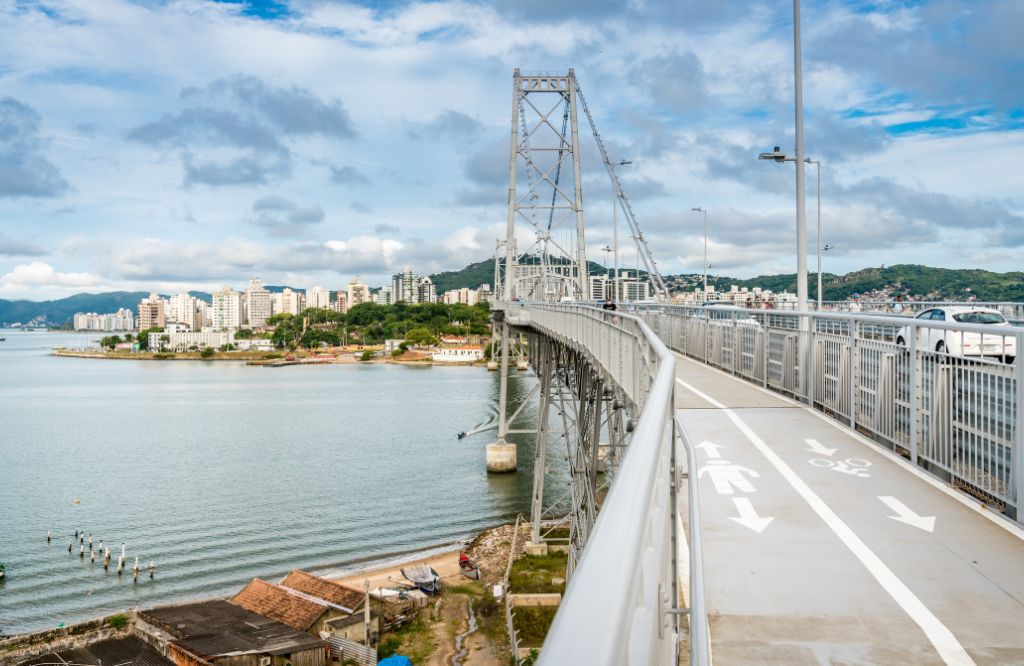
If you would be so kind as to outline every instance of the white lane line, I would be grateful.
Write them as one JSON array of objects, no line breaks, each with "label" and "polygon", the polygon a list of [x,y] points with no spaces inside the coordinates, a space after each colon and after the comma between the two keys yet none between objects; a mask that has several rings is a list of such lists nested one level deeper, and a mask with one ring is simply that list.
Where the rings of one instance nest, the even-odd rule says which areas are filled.
[{"label": "white lane line", "polygon": [[673,350],[676,357],[746,386],[810,414],[856,441],[866,448],[898,465],[932,487],[1019,539],[1024,540],[1024,529],[1013,523],[1003,516],[994,512],[991,507],[953,488],[900,456],[835,419],[804,404],[759,385],[693,359]]},{"label": "white lane line", "polygon": [[953,634],[846,524],[742,419],[726,406],[678,378],[679,384],[699,397],[721,410],[759,451],[763,454],[779,473],[838,537],[893,599],[924,632],[945,663],[958,666],[971,665],[975,663]]},{"label": "white lane line", "polygon": [[896,498],[891,496],[878,496],[878,499],[888,506],[892,510],[898,515],[894,516],[888,516],[890,519],[913,526],[928,532],[933,532],[936,521],[936,516],[922,516],[913,511],[902,502]]}]

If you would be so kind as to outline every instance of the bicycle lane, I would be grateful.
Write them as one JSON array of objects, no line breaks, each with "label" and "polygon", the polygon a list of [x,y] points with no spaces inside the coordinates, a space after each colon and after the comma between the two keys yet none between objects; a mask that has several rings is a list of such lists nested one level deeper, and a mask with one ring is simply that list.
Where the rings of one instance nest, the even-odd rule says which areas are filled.
[{"label": "bicycle lane", "polygon": [[[1019,663],[1022,658],[1021,558],[1020,540],[839,428],[804,409],[777,398],[774,408],[720,409],[740,397],[753,386],[725,375],[709,376],[707,369],[681,362],[680,375],[712,391],[716,397],[696,391],[698,409],[683,409],[683,418],[694,444],[706,440],[730,445],[700,447],[699,457],[718,456],[740,459],[743,467],[757,473],[758,492],[748,495],[763,531],[745,536],[738,528],[743,505],[718,501],[708,469],[701,477],[705,516],[705,557],[716,661],[745,662],[777,659],[793,663],[845,662],[860,663],[972,663]],[[927,532],[928,520],[909,511],[918,503],[940,509],[935,532]],[[737,571],[754,577],[734,590]],[[762,625],[775,630],[758,633]]]},{"label": "bicycle lane", "polygon": [[923,629],[945,627],[967,655],[956,657],[957,647],[946,639],[946,661],[958,663],[1024,663],[1024,543],[1017,530],[1008,530],[892,460],[872,444],[862,442],[846,430],[828,422],[805,409],[798,409],[799,414],[784,423],[768,410],[745,410],[740,418],[838,517],[923,606],[930,618],[919,612],[916,616]]}]

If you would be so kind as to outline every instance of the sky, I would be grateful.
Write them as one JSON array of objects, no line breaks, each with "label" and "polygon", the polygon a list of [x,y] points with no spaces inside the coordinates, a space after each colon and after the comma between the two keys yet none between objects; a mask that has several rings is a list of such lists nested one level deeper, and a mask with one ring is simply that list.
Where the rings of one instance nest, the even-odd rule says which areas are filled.
[{"label": "sky", "polygon": [[[632,160],[619,174],[662,273],[701,272],[704,220],[694,207],[708,208],[711,273],[742,277],[796,270],[794,165],[758,161],[759,151],[794,151],[792,5],[774,0],[522,0],[407,2],[148,0],[0,1],[0,298],[44,299],[117,289],[150,290],[212,289],[260,275],[265,283],[342,288],[357,274],[373,286],[408,265],[423,275],[489,258],[506,225],[513,70],[561,73],[573,67],[613,160]],[[806,155],[821,160],[822,242],[835,247],[826,255],[826,271],[838,272],[899,263],[1021,271],[1024,254],[1024,52],[1024,1],[804,0],[802,7]],[[581,157],[588,254],[599,262],[612,235],[611,188],[586,125],[582,125]],[[807,167],[810,269],[815,270],[817,169]],[[635,261],[623,246],[622,263]]]}]

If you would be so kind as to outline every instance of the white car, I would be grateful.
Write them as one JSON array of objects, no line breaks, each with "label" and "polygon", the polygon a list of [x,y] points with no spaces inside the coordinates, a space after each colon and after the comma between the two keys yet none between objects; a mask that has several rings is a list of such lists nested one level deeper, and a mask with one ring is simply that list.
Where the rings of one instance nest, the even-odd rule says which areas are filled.
[{"label": "white car", "polygon": [[744,309],[734,305],[721,303],[706,303],[698,312],[696,316],[718,322],[731,321],[735,320],[739,325],[760,327],[760,322]]},{"label": "white car", "polygon": [[[931,308],[918,314],[915,319],[931,323],[946,322],[954,322],[964,324],[977,324],[996,327],[992,334],[931,328],[919,327],[917,337],[917,347],[922,350],[961,356],[994,357],[1004,358],[1008,362],[1012,362],[1016,354],[1016,339],[1009,329],[1010,325],[998,310],[988,308],[956,306]],[[898,345],[906,345],[910,337],[911,327],[905,326],[898,331],[896,341]]]}]

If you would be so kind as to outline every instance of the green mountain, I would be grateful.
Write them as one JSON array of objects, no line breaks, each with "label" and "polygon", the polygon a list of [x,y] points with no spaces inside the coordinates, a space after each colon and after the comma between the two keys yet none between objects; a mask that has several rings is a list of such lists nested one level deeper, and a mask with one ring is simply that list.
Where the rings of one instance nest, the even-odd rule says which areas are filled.
[{"label": "green mountain", "polygon": [[71,320],[75,313],[82,312],[113,313],[122,308],[127,308],[134,311],[140,300],[148,296],[149,292],[133,292],[120,291],[95,294],[82,293],[62,299],[45,301],[13,300],[0,300],[0,324],[25,323],[32,322],[38,324],[61,325]]}]

